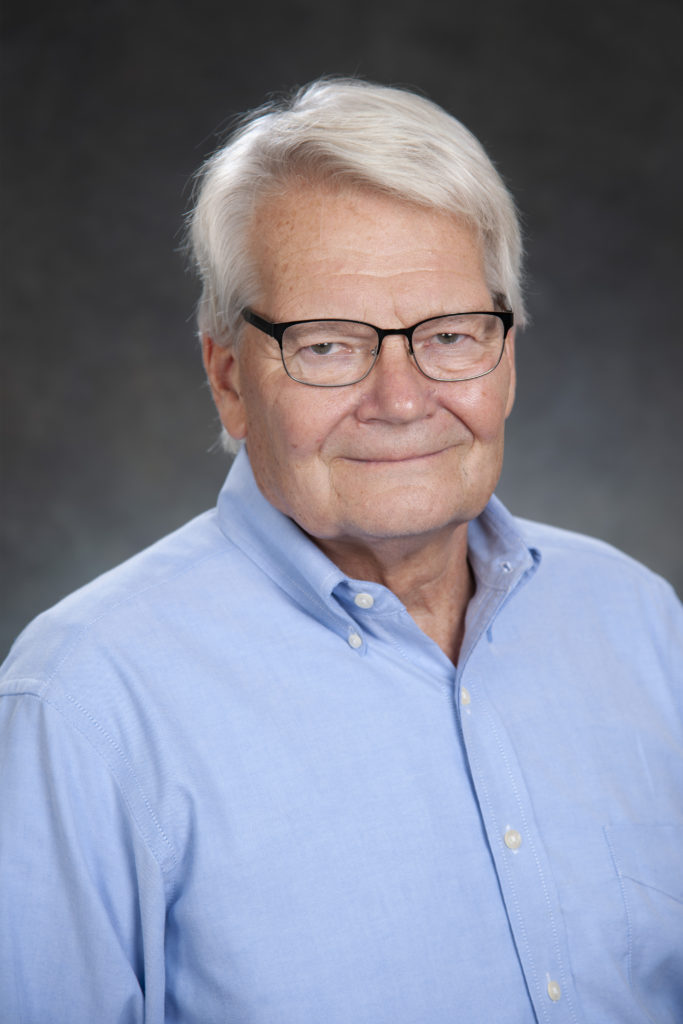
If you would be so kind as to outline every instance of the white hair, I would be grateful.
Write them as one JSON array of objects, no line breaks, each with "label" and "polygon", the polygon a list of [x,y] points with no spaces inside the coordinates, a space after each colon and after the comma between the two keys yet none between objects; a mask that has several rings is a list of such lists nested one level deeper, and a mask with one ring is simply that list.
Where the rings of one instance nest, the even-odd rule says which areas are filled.
[{"label": "white hair", "polygon": [[480,143],[460,122],[432,102],[409,91],[346,78],[322,78],[283,100],[273,101],[247,115],[227,143],[208,160],[198,173],[195,206],[190,218],[189,235],[192,254],[204,287],[198,309],[198,330],[223,346],[239,339],[242,309],[251,304],[258,285],[258,271],[248,250],[254,213],[267,197],[284,192],[294,182],[325,182],[371,189],[407,202],[457,216],[476,229],[482,242],[486,280],[496,306],[514,311],[517,324],[525,323],[521,278],[522,243],[513,199]]}]

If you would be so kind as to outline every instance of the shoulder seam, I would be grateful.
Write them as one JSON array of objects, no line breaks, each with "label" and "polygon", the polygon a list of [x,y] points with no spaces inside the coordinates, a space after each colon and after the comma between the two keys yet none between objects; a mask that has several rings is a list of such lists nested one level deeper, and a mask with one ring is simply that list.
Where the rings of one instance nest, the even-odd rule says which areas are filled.
[{"label": "shoulder seam", "polygon": [[67,694],[66,699],[100,734],[111,749],[118,755],[133,783],[147,812],[155,833],[159,836],[168,854],[167,862],[158,856],[148,838],[149,829],[145,830],[120,778],[115,766],[93,742],[84,729],[80,727],[77,722],[67,717],[57,704],[43,696],[32,692],[3,694],[7,697],[25,697],[35,700],[54,711],[65,725],[72,728],[82,737],[94,754],[106,767],[128,811],[137,831],[166,880],[167,896],[172,899],[175,883],[169,876],[169,871],[177,866],[177,856],[169,839],[144,793],[131,764],[125,754],[114,740],[90,713],[86,711],[74,698]]}]

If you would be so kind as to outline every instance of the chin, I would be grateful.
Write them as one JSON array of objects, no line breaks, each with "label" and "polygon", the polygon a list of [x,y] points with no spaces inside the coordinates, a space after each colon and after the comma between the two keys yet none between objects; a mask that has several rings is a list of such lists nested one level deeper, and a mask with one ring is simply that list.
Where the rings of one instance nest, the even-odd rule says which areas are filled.
[{"label": "chin", "polygon": [[455,529],[470,519],[466,509],[458,508],[440,511],[433,507],[419,512],[406,509],[399,513],[395,508],[384,514],[374,512],[366,516],[349,518],[341,527],[337,527],[337,536],[375,542],[416,538],[426,538],[447,529]]}]

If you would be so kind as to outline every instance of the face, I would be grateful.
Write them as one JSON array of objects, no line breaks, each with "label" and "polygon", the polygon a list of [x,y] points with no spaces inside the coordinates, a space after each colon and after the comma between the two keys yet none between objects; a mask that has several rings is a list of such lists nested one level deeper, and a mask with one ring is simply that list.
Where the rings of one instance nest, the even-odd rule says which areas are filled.
[{"label": "face", "polygon": [[[267,499],[318,541],[370,547],[398,537],[420,543],[466,524],[482,510],[498,480],[502,462],[504,422],[512,407],[514,388],[513,338],[508,334],[503,360],[492,374],[469,382],[443,383],[424,378],[410,358],[404,336],[387,336],[372,373],[359,384],[336,388],[316,388],[293,381],[285,374],[277,343],[249,325],[237,350],[221,349],[204,339],[205,360],[222,423],[234,438],[245,440],[256,481]],[[265,202],[254,224],[253,245],[262,284],[253,309],[273,322],[312,318],[346,318],[398,329],[443,313],[494,309],[484,275],[481,249],[472,231],[452,217],[361,190],[335,191],[309,186]]]}]

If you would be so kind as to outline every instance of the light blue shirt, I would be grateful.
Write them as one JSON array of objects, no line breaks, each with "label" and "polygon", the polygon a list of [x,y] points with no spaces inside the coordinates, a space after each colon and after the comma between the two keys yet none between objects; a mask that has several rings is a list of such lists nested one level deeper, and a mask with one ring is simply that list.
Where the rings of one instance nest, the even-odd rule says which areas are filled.
[{"label": "light blue shirt", "polygon": [[469,529],[470,561],[477,581],[458,669],[418,627],[395,596],[380,585],[349,579],[257,491],[245,452],[239,454],[216,508],[62,602],[26,629],[5,663],[0,704],[0,1018],[7,1024],[384,1024],[671,1023],[683,1020],[683,754],[680,607],[668,585],[606,544],[512,518],[495,498]]}]

